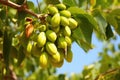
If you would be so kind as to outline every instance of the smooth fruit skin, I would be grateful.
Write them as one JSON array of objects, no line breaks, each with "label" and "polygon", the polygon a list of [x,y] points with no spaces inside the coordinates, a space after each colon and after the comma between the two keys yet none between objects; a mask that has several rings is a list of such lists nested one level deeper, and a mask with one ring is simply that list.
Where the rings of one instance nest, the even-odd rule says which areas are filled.
[{"label": "smooth fruit skin", "polygon": [[71,36],[71,28],[70,30],[69,26],[65,26],[63,32],[64,35],[67,36]]},{"label": "smooth fruit skin", "polygon": [[30,42],[28,42],[27,47],[27,52],[30,53],[31,53],[32,49],[32,43]]},{"label": "smooth fruit skin", "polygon": [[60,3],[61,4],[57,4],[56,7],[60,10],[65,10],[66,8],[66,6],[64,4]]},{"label": "smooth fruit skin", "polygon": [[57,38],[57,36],[55,32],[51,30],[47,30],[46,33],[46,37],[47,37],[49,41],[54,42],[55,42],[55,41]]},{"label": "smooth fruit skin", "polygon": [[37,43],[38,47],[43,47],[45,45],[46,41],[46,36],[45,32],[40,32],[37,38]]},{"label": "smooth fruit skin", "polygon": [[69,21],[66,17],[62,16],[60,16],[60,24],[63,26],[68,26],[69,25]]},{"label": "smooth fruit skin", "polygon": [[68,49],[67,54],[65,57],[65,59],[67,62],[71,62],[73,58],[73,54],[71,50],[72,49]]},{"label": "smooth fruit skin", "polygon": [[52,17],[51,22],[52,27],[56,27],[60,25],[60,15],[61,14],[57,13]]},{"label": "smooth fruit skin", "polygon": [[60,11],[60,15],[65,17],[70,18],[71,16],[71,15],[70,11],[66,10],[62,10],[64,11]]},{"label": "smooth fruit skin", "polygon": [[67,46],[67,42],[66,42],[64,37],[59,37],[58,40],[58,47],[61,48],[65,49]]},{"label": "smooth fruit skin", "polygon": [[53,15],[56,13],[58,13],[58,10],[55,6],[49,5],[48,8],[49,13]]},{"label": "smooth fruit skin", "polygon": [[71,38],[69,36],[65,36],[65,41],[67,42],[67,46],[71,46],[72,42]]},{"label": "smooth fruit skin", "polygon": [[46,68],[48,64],[48,54],[46,52],[42,52],[39,58],[40,64],[41,67]]},{"label": "smooth fruit skin", "polygon": [[32,48],[32,55],[36,56],[34,57],[39,57],[41,53],[41,48],[37,47],[37,42],[34,42]]},{"label": "smooth fruit skin", "polygon": [[57,53],[57,48],[55,44],[51,42],[47,42],[46,44],[46,48],[47,52],[51,55],[53,55]]},{"label": "smooth fruit skin", "polygon": [[69,18],[69,25],[71,29],[73,29],[77,28],[78,24],[78,23],[75,19],[71,18]]}]

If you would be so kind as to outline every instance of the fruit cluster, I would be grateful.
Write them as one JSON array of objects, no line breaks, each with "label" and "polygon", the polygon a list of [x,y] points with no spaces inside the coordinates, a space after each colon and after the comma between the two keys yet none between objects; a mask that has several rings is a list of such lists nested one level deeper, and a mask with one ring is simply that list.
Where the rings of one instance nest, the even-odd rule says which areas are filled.
[{"label": "fruit cluster", "polygon": [[[49,64],[55,67],[61,67],[63,65],[64,59],[68,62],[71,62],[72,60],[73,52],[72,54],[71,47],[72,40],[71,36],[72,30],[75,30],[73,29],[77,28],[78,24],[76,20],[71,17],[71,15],[70,11],[68,11],[65,5],[61,3],[59,4],[53,5],[49,5],[47,8],[49,16],[47,16],[46,21],[47,23],[40,25],[38,28],[36,41],[32,42],[33,43],[29,42],[28,41],[27,47],[26,49],[27,53],[31,53],[36,56],[36,55],[39,56],[39,59],[41,67],[45,67],[44,68],[48,66]],[[34,28],[30,28],[32,29]],[[30,30],[32,31],[34,30]]]}]

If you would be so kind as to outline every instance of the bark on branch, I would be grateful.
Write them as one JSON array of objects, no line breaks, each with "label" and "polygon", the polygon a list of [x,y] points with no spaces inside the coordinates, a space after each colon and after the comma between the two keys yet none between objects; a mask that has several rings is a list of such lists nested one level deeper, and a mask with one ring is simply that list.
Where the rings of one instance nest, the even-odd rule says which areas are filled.
[{"label": "bark on branch", "polygon": [[23,11],[36,17],[37,18],[41,19],[42,21],[47,15],[48,14],[43,15],[37,14],[29,10],[25,4],[21,5],[19,5],[11,1],[7,0],[0,0],[0,4],[2,4],[13,8],[18,10],[19,11]]}]

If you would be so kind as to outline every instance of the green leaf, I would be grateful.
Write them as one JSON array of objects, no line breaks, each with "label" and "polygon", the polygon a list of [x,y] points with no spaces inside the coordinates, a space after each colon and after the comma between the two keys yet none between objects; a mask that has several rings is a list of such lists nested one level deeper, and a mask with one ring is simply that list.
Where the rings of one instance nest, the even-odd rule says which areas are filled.
[{"label": "green leaf", "polygon": [[76,15],[77,20],[79,23],[79,24],[78,28],[73,31],[73,35],[72,35],[75,40],[79,46],[81,46],[86,52],[92,48],[91,43],[92,34],[93,30],[93,25],[89,22],[88,18],[87,18],[83,15],[80,14]]},{"label": "green leaf", "polygon": [[113,37],[113,33],[110,25],[109,23],[106,28],[106,34],[107,40],[112,37]]},{"label": "green leaf", "polygon": [[98,24],[97,32],[100,36],[101,34],[101,38],[106,39],[106,33],[105,35],[107,24],[107,23],[101,12],[98,10],[94,10],[93,12],[93,16],[94,16]]},{"label": "green leaf", "polygon": [[63,3],[68,6],[76,6],[76,4],[75,0],[68,0],[70,1],[66,0],[63,0]]},{"label": "green leaf", "polygon": [[9,35],[7,30],[4,31],[3,46],[3,55],[4,61],[6,65],[7,69],[9,65],[9,56],[11,48],[12,41],[12,37]]},{"label": "green leaf", "polygon": [[25,57],[24,50],[23,46],[21,46],[19,47],[18,56],[18,61],[17,65],[19,66],[21,64]]},{"label": "green leaf", "polygon": [[32,10],[36,9],[35,8],[34,3],[31,1],[27,1],[28,8]]},{"label": "green leaf", "polygon": [[107,20],[109,23],[110,24],[114,27],[117,33],[120,34],[120,9],[116,9],[114,10],[110,13],[108,14],[106,18],[107,18]]},{"label": "green leaf", "polygon": [[61,2],[58,0],[44,0],[47,5],[52,4],[57,4]]},{"label": "green leaf", "polygon": [[78,7],[71,7],[67,9],[71,12],[72,15],[77,14],[85,14],[85,11],[82,9]]}]

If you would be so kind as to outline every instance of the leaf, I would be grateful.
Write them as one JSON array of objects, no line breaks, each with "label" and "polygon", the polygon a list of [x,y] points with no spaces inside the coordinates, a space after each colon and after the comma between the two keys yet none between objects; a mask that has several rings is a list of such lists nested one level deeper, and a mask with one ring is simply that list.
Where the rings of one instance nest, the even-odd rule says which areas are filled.
[{"label": "leaf", "polygon": [[36,9],[35,8],[34,3],[31,1],[27,1],[28,8],[32,10]]},{"label": "leaf", "polygon": [[110,24],[115,28],[116,32],[120,35],[120,9],[116,9],[112,11],[112,12],[108,14],[106,18],[107,18],[107,20],[109,23]]},{"label": "leaf", "polygon": [[70,1],[66,0],[63,0],[63,3],[68,6],[76,6],[75,0],[68,0]]},{"label": "leaf", "polygon": [[75,40],[79,46],[81,46],[86,52],[92,48],[91,43],[91,39],[93,30],[93,26],[89,21],[84,15],[79,14],[77,15],[76,16],[77,20],[79,23],[79,24],[78,28],[73,31],[73,35],[72,35]]},{"label": "leaf", "polygon": [[18,61],[17,65],[19,66],[21,64],[25,57],[24,50],[23,46],[21,46],[19,47],[18,56]]},{"label": "leaf", "polygon": [[57,4],[61,2],[58,0],[44,0],[47,5],[52,4]]},{"label": "leaf", "polygon": [[78,7],[71,7],[67,9],[71,12],[72,15],[77,14],[85,14],[85,11]]},{"label": "leaf", "polygon": [[98,26],[97,31],[98,29],[97,33],[102,36],[101,37],[101,38],[106,39],[106,35],[105,35],[107,24],[106,20],[105,19],[99,10],[94,10],[93,12],[93,16],[94,16],[98,24]]},{"label": "leaf", "polygon": [[9,56],[12,42],[12,37],[9,35],[7,30],[4,31],[3,46],[3,55],[4,61],[6,65],[7,69],[9,65]]},{"label": "leaf", "polygon": [[106,34],[107,40],[112,37],[113,37],[113,33],[110,25],[109,23],[106,28]]}]

